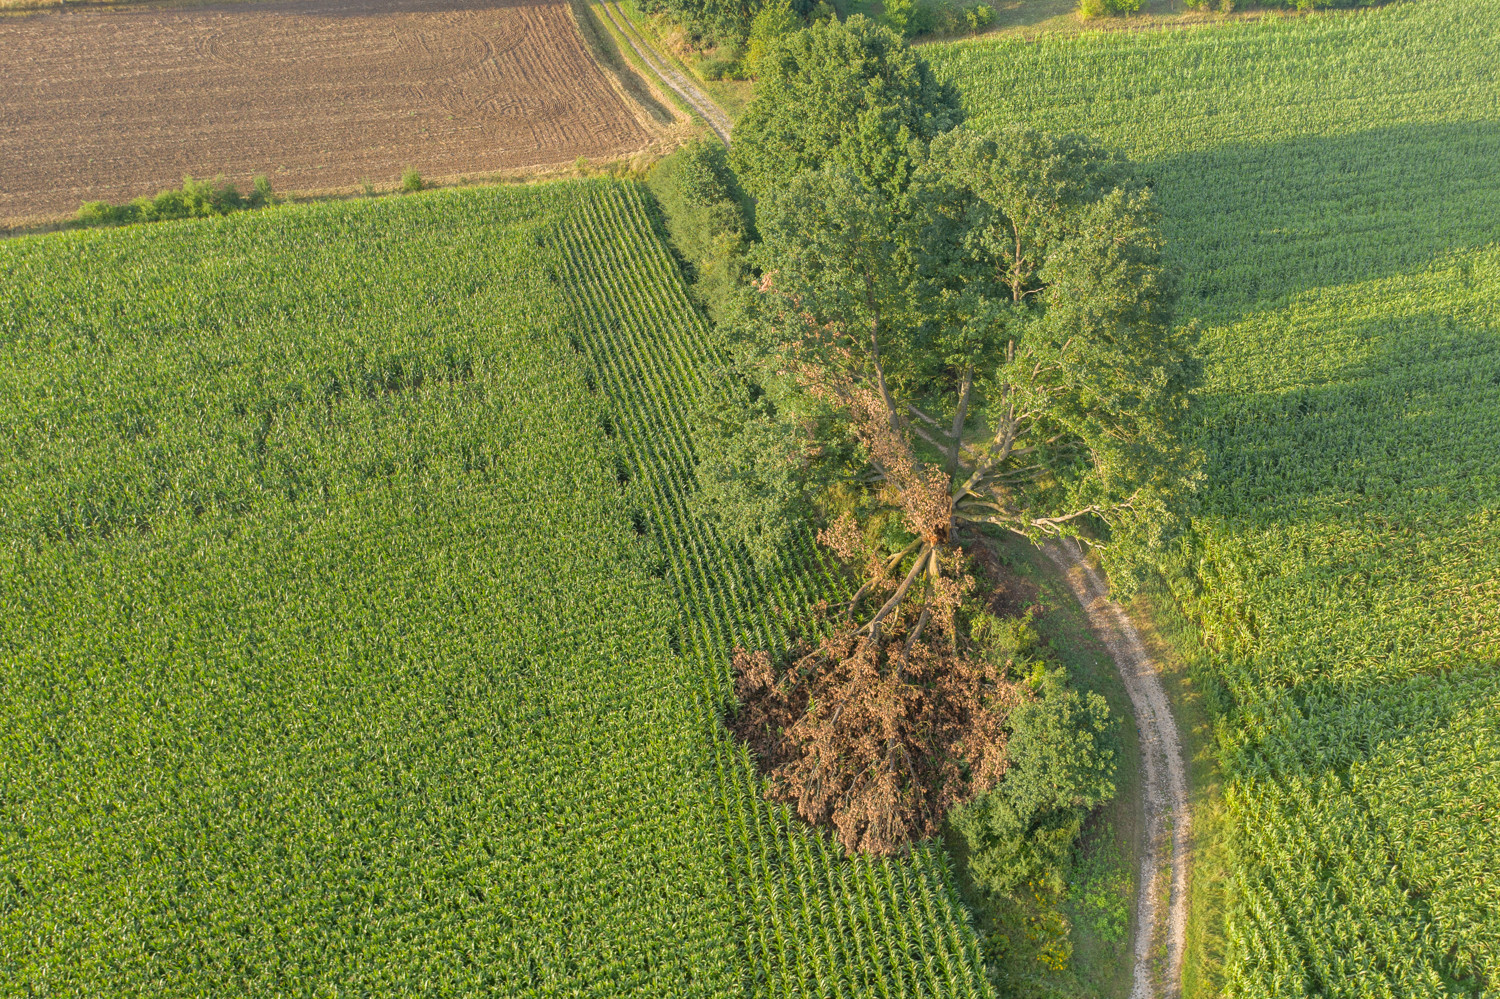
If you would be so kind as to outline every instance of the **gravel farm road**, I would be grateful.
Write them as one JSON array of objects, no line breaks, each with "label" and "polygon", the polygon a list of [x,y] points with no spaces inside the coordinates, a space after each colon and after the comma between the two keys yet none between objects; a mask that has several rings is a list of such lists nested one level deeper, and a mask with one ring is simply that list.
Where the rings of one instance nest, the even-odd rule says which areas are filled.
[{"label": "gravel farm road", "polygon": [[1142,855],[1136,914],[1132,999],[1176,999],[1180,996],[1187,916],[1187,883],[1191,838],[1191,821],[1186,788],[1186,771],[1175,721],[1157,669],[1124,609],[1108,598],[1108,586],[1099,572],[1089,565],[1078,545],[1070,539],[1047,545],[1045,550],[1088,615],[1092,629],[1110,651],[1131,701],[1137,724],[1142,761],[1146,843]]}]

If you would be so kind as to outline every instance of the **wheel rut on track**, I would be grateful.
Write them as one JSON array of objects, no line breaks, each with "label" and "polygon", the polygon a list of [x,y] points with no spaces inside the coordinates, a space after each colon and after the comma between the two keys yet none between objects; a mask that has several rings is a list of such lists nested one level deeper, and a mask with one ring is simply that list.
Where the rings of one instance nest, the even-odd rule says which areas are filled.
[{"label": "wheel rut on track", "polygon": [[1132,999],[1176,999],[1180,996],[1187,916],[1187,883],[1191,844],[1191,820],[1186,787],[1186,770],[1177,729],[1159,672],[1124,609],[1108,598],[1108,586],[1100,573],[1089,565],[1076,542],[1068,540],[1046,544],[1044,551],[1061,573],[1088,617],[1092,629],[1109,650],[1128,693],[1137,723],[1142,761],[1146,843],[1142,855],[1136,909]]},{"label": "wheel rut on track", "polygon": [[732,124],[727,114],[700,88],[683,74],[670,67],[649,42],[642,37],[628,17],[611,3],[601,3],[600,7],[616,29],[636,53],[662,81],[681,97],[707,124],[725,146],[730,144]]}]

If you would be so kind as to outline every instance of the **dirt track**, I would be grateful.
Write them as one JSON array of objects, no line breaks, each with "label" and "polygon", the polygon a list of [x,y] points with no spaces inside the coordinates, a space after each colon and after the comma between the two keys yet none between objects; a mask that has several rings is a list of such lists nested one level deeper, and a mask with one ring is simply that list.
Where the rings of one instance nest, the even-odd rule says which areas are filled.
[{"label": "dirt track", "polygon": [[0,223],[72,213],[84,199],[121,201],[180,183],[182,176],[245,178],[265,172],[278,192],[351,190],[362,180],[389,187],[408,166],[428,177],[453,177],[626,153],[645,145],[653,136],[599,69],[576,31],[566,0],[269,0],[254,3],[64,11],[0,18]]},{"label": "dirt track", "polygon": [[1180,996],[1187,921],[1187,883],[1191,836],[1191,818],[1186,788],[1186,769],[1171,708],[1155,666],[1123,608],[1108,599],[1108,588],[1102,576],[1088,564],[1075,542],[1049,542],[1045,550],[1088,615],[1092,629],[1110,651],[1131,701],[1137,724],[1142,759],[1146,840],[1142,854],[1135,926],[1134,976],[1131,999],[1176,999]]},{"label": "dirt track", "polygon": [[669,87],[702,117],[709,127],[726,147],[731,144],[732,123],[727,114],[705,93],[684,75],[672,69],[647,40],[643,38],[623,11],[615,11],[618,5],[605,2],[598,6],[641,60]]}]

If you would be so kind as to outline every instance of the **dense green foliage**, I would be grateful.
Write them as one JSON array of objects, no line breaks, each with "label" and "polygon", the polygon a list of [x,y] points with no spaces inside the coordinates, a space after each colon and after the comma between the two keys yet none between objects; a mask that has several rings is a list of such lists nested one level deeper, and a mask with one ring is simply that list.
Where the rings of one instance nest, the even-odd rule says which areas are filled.
[{"label": "dense green foliage", "polygon": [[989,4],[967,0],[887,0],[883,6],[881,20],[904,38],[932,35],[951,35],[980,30],[991,25],[995,12]]},{"label": "dense green foliage", "polygon": [[[718,372],[721,392],[699,396],[690,415],[694,443],[696,486],[688,502],[701,516],[715,523],[722,536],[760,566],[775,567],[804,540],[806,516],[811,508],[802,463],[795,460],[799,438],[759,388],[728,364]],[[751,209],[727,160],[727,151],[717,142],[703,141],[686,146],[654,166],[646,182],[660,207],[673,248],[684,257],[694,296],[722,328],[716,339],[722,347],[723,331],[738,322],[751,272],[746,255],[756,235],[749,220]]]},{"label": "dense green foliage", "polygon": [[1004,780],[993,790],[953,813],[952,827],[965,840],[969,874],[977,884],[1001,897],[1028,882],[1058,882],[1048,886],[1059,892],[1074,842],[1088,812],[1114,796],[1114,722],[1102,697],[1096,693],[1083,694],[1067,686],[1065,673],[1040,659],[1039,641],[1028,616],[1006,619],[983,615],[976,621],[974,630],[992,656],[1009,662],[1013,669],[1029,669],[1028,685],[1038,695],[1017,705],[1009,718],[1008,767]]},{"label": "dense green foliage", "polygon": [[799,173],[831,164],[851,170],[871,187],[892,193],[902,188],[913,172],[913,146],[955,126],[961,118],[955,93],[935,80],[926,62],[903,43],[900,35],[858,14],[846,20],[820,23],[774,42],[759,60],[756,96],[736,124],[731,160],[746,190],[758,199]]},{"label": "dense green foliage", "polygon": [[637,0],[638,6],[648,13],[664,13],[702,40],[732,48],[740,46],[746,41],[757,15],[768,5],[762,0]]},{"label": "dense green foliage", "polygon": [[[1036,661],[1028,684],[1039,695],[1018,705],[1011,717],[1007,751],[1011,760],[1003,781],[993,790],[952,813],[949,823],[967,874],[982,895],[980,909],[989,928],[983,940],[992,978],[1002,995],[1033,998],[1096,994],[1078,981],[1073,960],[1073,933],[1059,902],[1081,886],[1076,882],[1079,834],[1090,812],[1114,797],[1115,721],[1109,717],[1108,706],[1097,693],[1083,694],[1066,686],[1064,672]],[[1102,916],[1115,922],[1107,928],[1122,940],[1128,926],[1131,898],[1127,879],[1116,878],[1108,887],[1119,893],[1111,900],[1082,896],[1070,900],[1066,908],[1096,924]],[[1028,629],[1025,618],[1005,622],[1012,633]]]},{"label": "dense green foliage", "polygon": [[[1142,0],[1079,0],[1078,13],[1085,19],[1097,18],[1110,14],[1120,14],[1131,13],[1141,10]],[[1220,0],[1220,10],[1232,10],[1233,0]],[[1203,0],[1200,6],[1207,7],[1207,0]]]},{"label": "dense green foliage", "polygon": [[142,197],[122,205],[112,205],[103,201],[87,202],[80,207],[76,220],[81,226],[103,226],[193,218],[202,218],[271,205],[274,200],[268,179],[256,176],[249,197],[241,195],[236,187],[221,178],[211,181],[197,181],[185,176],[182,188],[165,190],[152,197]]},{"label": "dense green foliage", "polygon": [[769,607],[802,608],[821,594],[813,573],[753,573],[685,507],[694,474],[685,413],[712,385],[713,347],[635,186],[597,182],[314,205],[179,224],[17,239],[0,246],[0,406],[0,579],[0,980],[21,993],[55,994],[937,995],[990,995],[943,853],[923,846],[903,861],[851,861],[762,801],[752,768],[718,727],[731,643],[780,641]]},{"label": "dense green foliage", "polygon": [[716,141],[703,140],[683,147],[654,166],[646,182],[663,214],[671,243],[685,259],[695,295],[714,321],[727,319],[744,284],[747,272],[744,255],[752,236],[744,194],[727,162],[727,150]]},{"label": "dense green foliage", "polygon": [[1191,431],[1206,455],[1206,486],[1172,574],[1177,601],[1195,622],[1204,647],[1198,673],[1219,718],[1219,755],[1226,774],[1230,855],[1219,986],[1227,996],[1472,995],[1500,980],[1500,840],[1492,817],[1500,801],[1500,397],[1500,48],[1500,7],[1430,0],[1357,14],[1226,24],[1205,30],[997,41],[927,50],[940,77],[961,86],[971,117],[989,126],[1012,122],[1083,132],[1126,151],[1153,181],[1170,255],[1184,270],[1180,320],[1201,322],[1206,385]]},{"label": "dense green foliage", "polygon": [[[916,150],[918,166],[903,194],[893,198],[833,164],[799,174],[766,195],[757,207],[761,240],[749,255],[763,277],[739,327],[738,356],[778,409],[782,421],[804,429],[805,480],[826,486],[858,479],[870,488],[870,504],[892,509],[905,531],[888,555],[921,538],[942,547],[957,529],[994,525],[1036,539],[1109,525],[1119,529],[1111,544],[1161,547],[1173,519],[1164,501],[1192,472],[1175,432],[1196,374],[1187,340],[1169,324],[1175,284],[1162,264],[1151,199],[1126,162],[1086,142],[1016,128],[981,137],[959,128]],[[787,448],[776,448],[758,496],[801,500],[779,485]],[[790,517],[734,506],[726,514],[747,512],[773,523]],[[766,422],[758,412],[747,427],[759,435]],[[741,481],[760,470],[741,465]]]},{"label": "dense green foliage", "polygon": [[784,37],[804,28],[805,23],[789,0],[769,0],[755,16],[751,23],[743,64],[746,74],[753,76],[757,71],[760,60],[772,45]]},{"label": "dense green foliage", "polygon": [[1089,811],[1114,797],[1112,750],[1105,745],[1105,734],[1113,724],[1104,701],[1098,694],[1083,695],[1066,687],[1057,673],[1049,673],[1038,684],[1043,690],[1038,700],[1021,702],[1010,718],[1011,734],[1007,746],[1011,764],[998,788],[953,813],[953,827],[967,842],[969,871],[977,884],[1001,896],[1029,881],[1053,880],[1057,891],[1075,840]]}]

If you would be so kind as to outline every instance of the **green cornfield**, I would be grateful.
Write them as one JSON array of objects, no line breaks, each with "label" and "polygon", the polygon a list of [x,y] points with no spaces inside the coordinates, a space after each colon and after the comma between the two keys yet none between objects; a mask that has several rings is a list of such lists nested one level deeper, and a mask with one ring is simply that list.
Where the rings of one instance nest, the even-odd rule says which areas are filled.
[{"label": "green cornfield", "polygon": [[638,186],[600,181],[279,208],[218,219],[20,238],[0,244],[0,984],[20,995],[990,996],[945,854],[925,847],[902,861],[851,861],[760,798],[758,778],[719,724],[732,645],[777,642],[774,607],[797,610],[829,584],[813,553],[771,578],[754,574],[687,511],[694,467],[685,415],[695,395],[713,391],[717,359]]},{"label": "green cornfield", "polygon": [[1190,427],[1207,470],[1173,595],[1202,643],[1198,675],[1213,711],[1229,821],[1224,912],[1196,915],[1214,921],[1204,993],[1240,997],[1490,996],[1500,979],[1500,467],[1500,4],[1421,0],[1364,12],[1228,22],[1204,29],[967,42],[924,49],[941,77],[960,86],[972,121],[982,127],[1016,122],[1092,136],[1132,156],[1152,182],[1184,289],[1179,320],[1201,324],[1206,385]]}]

